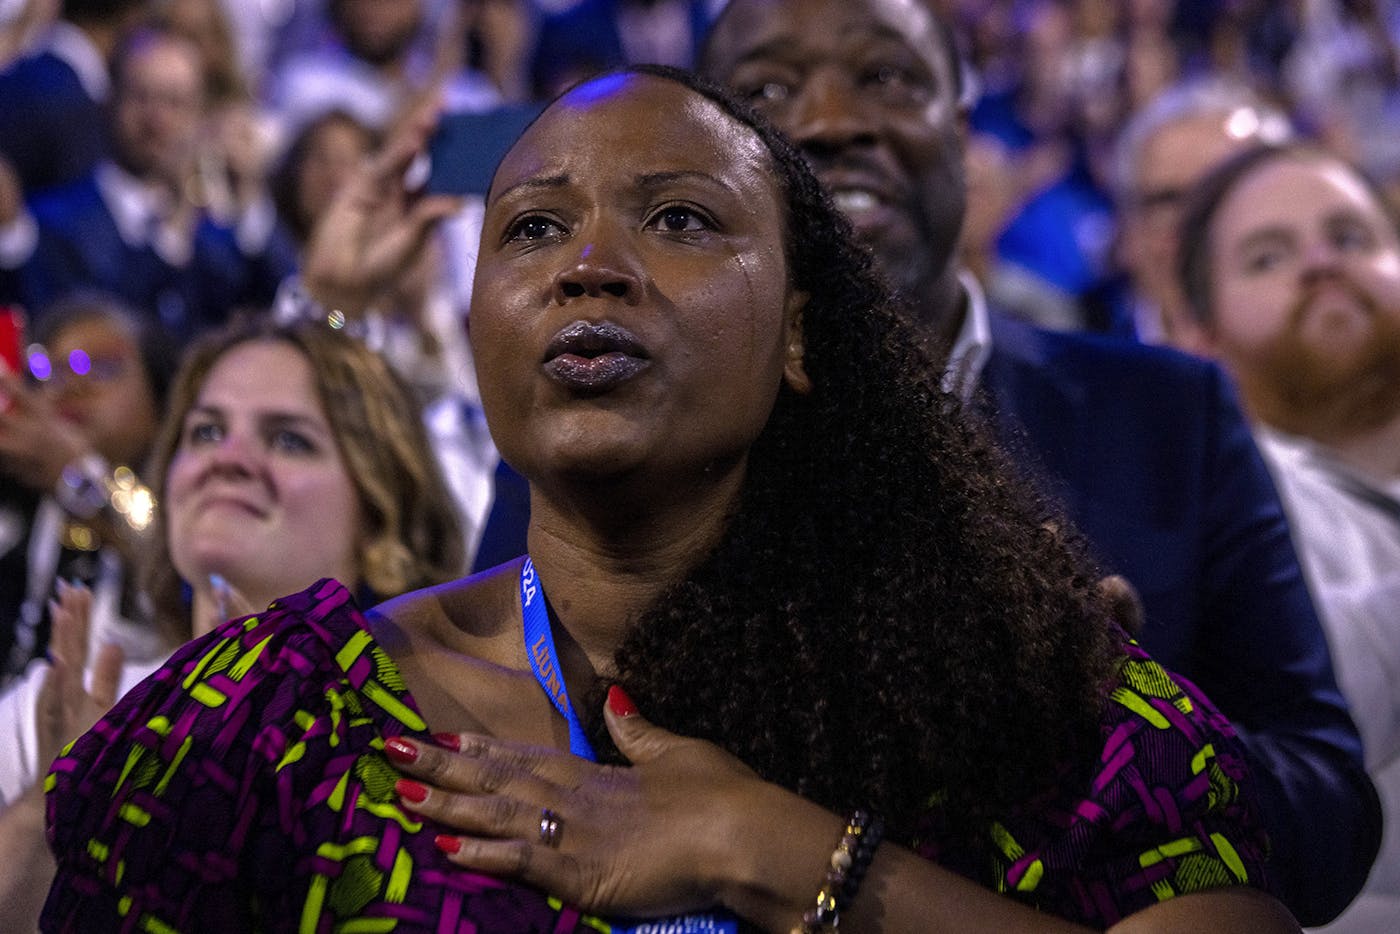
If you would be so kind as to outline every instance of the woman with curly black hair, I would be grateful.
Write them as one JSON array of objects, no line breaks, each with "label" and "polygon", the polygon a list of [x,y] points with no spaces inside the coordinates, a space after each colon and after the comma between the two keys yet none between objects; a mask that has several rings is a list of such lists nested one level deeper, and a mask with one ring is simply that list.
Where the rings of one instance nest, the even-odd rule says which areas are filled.
[{"label": "woman with curly black hair", "polygon": [[[470,329],[484,406],[500,452],[531,484],[530,556],[453,584],[405,596],[361,617],[344,588],[328,580],[183,651],[139,702],[119,709],[55,765],[51,820],[71,842],[45,915],[49,929],[143,916],[175,928],[305,930],[377,923],[397,931],[738,930],[1067,930],[1124,923],[1122,929],[1292,930],[1285,912],[1261,892],[1264,853],[1239,749],[1227,723],[1191,685],[1175,681],[1117,631],[1095,591],[1096,575],[941,392],[841,220],[795,151],[740,105],[684,73],[644,66],[585,82],[549,106],[501,162],[487,202]],[[404,144],[380,161],[378,180],[395,179],[413,149]],[[205,825],[179,820],[198,803]]]}]

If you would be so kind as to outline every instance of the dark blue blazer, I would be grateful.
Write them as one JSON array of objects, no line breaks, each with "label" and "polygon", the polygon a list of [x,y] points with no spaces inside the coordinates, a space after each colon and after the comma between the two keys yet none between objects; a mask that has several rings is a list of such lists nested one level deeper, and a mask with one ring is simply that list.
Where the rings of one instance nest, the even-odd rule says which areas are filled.
[{"label": "dark blue blazer", "polygon": [[232,310],[246,306],[257,308],[269,305],[280,281],[295,270],[294,252],[289,242],[275,235],[267,251],[249,258],[239,249],[233,231],[202,219],[196,231],[192,258],[183,268],[169,265],[150,247],[131,248],[123,239],[91,173],[78,182],[34,197],[29,204],[39,230],[39,243],[34,255],[24,266],[0,281],[0,297],[23,304],[38,317],[48,303],[76,289],[97,289],[117,295],[143,314],[155,315],[177,339],[183,340],[226,320]]},{"label": "dark blue blazer", "polygon": [[51,52],[42,52],[17,61],[0,74],[0,153],[14,165],[26,194],[77,180],[87,173],[107,151],[106,119],[102,105],[89,96],[72,67]]},{"label": "dark blue blazer", "polygon": [[1216,365],[1175,352],[1114,339],[1050,333],[993,314],[993,346],[978,399],[1014,460],[1064,505],[1103,568],[1129,578],[1144,600],[1145,626],[1139,640],[1162,664],[1196,682],[1236,725],[1249,748],[1267,828],[1273,837],[1275,881],[1301,922],[1314,925],[1335,916],[1363,884],[1379,843],[1380,807],[1363,768],[1360,741],[1335,682],[1325,638],[1301,572],[1277,494],[1239,408],[1231,385]]}]

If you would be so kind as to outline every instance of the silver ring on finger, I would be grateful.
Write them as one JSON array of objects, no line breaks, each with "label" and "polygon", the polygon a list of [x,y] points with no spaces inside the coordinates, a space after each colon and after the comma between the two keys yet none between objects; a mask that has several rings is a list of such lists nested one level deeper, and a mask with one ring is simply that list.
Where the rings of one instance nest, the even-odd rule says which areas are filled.
[{"label": "silver ring on finger", "polygon": [[547,807],[541,810],[539,825],[539,839],[541,843],[552,848],[558,848],[562,837],[563,827],[562,817]]}]

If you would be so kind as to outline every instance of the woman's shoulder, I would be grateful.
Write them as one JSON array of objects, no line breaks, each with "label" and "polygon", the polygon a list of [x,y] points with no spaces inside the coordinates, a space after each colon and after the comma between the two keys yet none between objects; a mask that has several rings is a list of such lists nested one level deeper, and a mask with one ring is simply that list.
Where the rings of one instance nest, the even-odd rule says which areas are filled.
[{"label": "woman's shoulder", "polygon": [[[240,703],[270,688],[306,690],[305,678],[319,672],[333,675],[340,655],[368,639],[368,630],[351,594],[335,580],[325,579],[301,592],[278,599],[261,612],[222,623],[213,630],[181,645],[153,670],[147,664],[147,676],[124,693],[116,706],[93,728],[96,732],[133,727],[144,719],[139,714],[190,702],[214,710],[224,709],[226,703]],[[293,673],[303,676],[303,680],[287,681],[286,675]]]},{"label": "woman's shoulder", "polygon": [[[1057,801],[1038,816],[1041,827],[1046,828],[1040,870],[1054,864],[1071,879],[1080,899],[1095,904],[1096,918],[1107,924],[1158,901],[1213,888],[1233,886],[1270,887],[1265,871],[1268,844],[1257,809],[1244,750],[1230,723],[1196,686],[1162,667],[1134,642],[1130,642],[1101,710],[1098,756],[1084,769],[1065,773],[1079,775],[1079,783],[1058,789]],[[1007,862],[1008,875],[1023,885],[1037,869],[1018,848],[1005,827],[996,842]]]},{"label": "woman's shoulder", "polygon": [[484,634],[498,630],[509,620],[514,618],[512,611],[518,600],[521,565],[525,558],[519,558],[477,573],[441,584],[408,592],[377,605],[370,612],[372,626],[377,630],[380,620],[390,620],[400,628],[424,628],[438,625],[438,620],[450,620],[455,629]]},{"label": "woman's shoulder", "polygon": [[919,846],[921,853],[977,876],[991,870],[991,885],[1041,908],[1080,922],[1107,927],[1133,912],[1178,895],[1229,886],[1270,887],[1265,871],[1268,845],[1256,807],[1243,748],[1228,721],[1194,685],[1163,668],[1134,643],[1130,642],[1101,707],[1097,746],[1084,762],[1065,764],[1052,783],[988,830],[984,861],[968,862],[969,854],[943,853],[934,843]]},{"label": "woman's shoulder", "polygon": [[303,591],[276,600],[260,613],[230,620],[181,646],[146,679],[134,687],[54,764],[53,777],[61,792],[68,776],[100,774],[107,759],[121,756],[126,743],[168,754],[171,739],[197,744],[218,737],[217,748],[225,754],[234,746],[248,745],[270,728],[281,728],[336,703],[337,684],[359,691],[376,679],[388,682],[382,696],[402,707],[402,686],[395,682],[392,664],[375,643],[350,591],[334,580],[324,579]]},{"label": "woman's shoulder", "polygon": [[44,918],[55,929],[114,929],[117,916],[142,917],[177,930],[291,930],[313,918],[331,926],[374,918],[397,917],[400,930],[433,930],[449,910],[481,922],[480,931],[553,930],[565,918],[538,893],[466,873],[453,873],[432,844],[435,831],[402,807],[393,790],[397,776],[383,753],[385,739],[407,734],[426,738],[426,728],[393,660],[379,646],[348,592],[331,580],[274,602],[264,613],[230,622],[186,647],[146,684],[142,700],[108,716],[57,761],[50,778],[49,831],[60,874]]}]

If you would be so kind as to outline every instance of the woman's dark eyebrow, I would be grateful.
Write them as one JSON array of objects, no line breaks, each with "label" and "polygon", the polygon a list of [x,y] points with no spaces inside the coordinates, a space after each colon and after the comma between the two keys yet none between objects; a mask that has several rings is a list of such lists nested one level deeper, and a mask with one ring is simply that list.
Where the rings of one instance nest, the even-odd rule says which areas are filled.
[{"label": "woman's dark eyebrow", "polygon": [[1368,229],[1373,229],[1374,222],[1363,212],[1351,206],[1337,208],[1327,213],[1323,219],[1323,226],[1329,230],[1342,226],[1358,226]]},{"label": "woman's dark eyebrow", "polygon": [[645,173],[637,176],[637,183],[640,188],[656,188],[679,181],[693,181],[698,180],[731,192],[735,191],[734,187],[727,182],[711,174],[696,170],[676,170],[659,172]]},{"label": "woman's dark eyebrow", "polygon": [[548,190],[557,189],[567,185],[570,179],[566,173],[559,175],[527,178],[515,183],[498,193],[493,200],[498,201],[519,190]]}]

